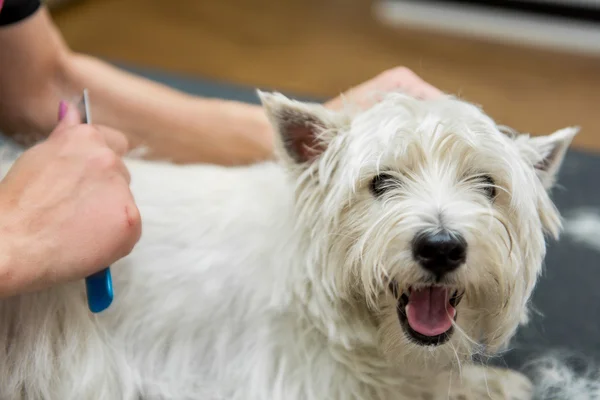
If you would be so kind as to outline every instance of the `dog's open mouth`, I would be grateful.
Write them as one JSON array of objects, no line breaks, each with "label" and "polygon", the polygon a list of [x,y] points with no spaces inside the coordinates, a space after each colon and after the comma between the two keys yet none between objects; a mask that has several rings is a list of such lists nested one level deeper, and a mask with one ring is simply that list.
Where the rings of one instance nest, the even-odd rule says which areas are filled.
[{"label": "dog's open mouth", "polygon": [[449,340],[453,331],[453,323],[457,315],[456,307],[462,298],[463,293],[449,287],[437,286],[428,286],[417,288],[409,288],[399,296],[397,283],[393,280],[390,284],[390,289],[397,300],[397,313],[401,325],[409,337],[418,344],[426,346],[435,346],[443,344]]}]

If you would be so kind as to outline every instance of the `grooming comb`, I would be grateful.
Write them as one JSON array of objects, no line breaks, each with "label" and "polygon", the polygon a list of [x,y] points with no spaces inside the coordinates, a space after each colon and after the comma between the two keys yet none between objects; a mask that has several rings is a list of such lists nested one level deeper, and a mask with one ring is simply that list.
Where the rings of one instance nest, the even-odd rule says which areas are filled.
[{"label": "grooming comb", "polygon": [[[96,313],[102,312],[111,305],[114,295],[110,267],[106,267],[106,268],[85,278],[88,306],[91,312]],[[78,106],[79,111],[85,124],[91,124],[91,117],[89,97],[87,89],[84,89],[82,99]]]}]

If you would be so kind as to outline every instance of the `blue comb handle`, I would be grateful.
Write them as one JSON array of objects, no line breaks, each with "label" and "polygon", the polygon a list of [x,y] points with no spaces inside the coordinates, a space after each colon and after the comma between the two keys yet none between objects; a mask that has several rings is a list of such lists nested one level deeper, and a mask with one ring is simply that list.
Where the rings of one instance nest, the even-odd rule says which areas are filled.
[{"label": "blue comb handle", "polygon": [[91,312],[98,313],[108,308],[112,302],[114,296],[111,275],[109,267],[105,269],[85,278],[87,292],[88,306]]}]

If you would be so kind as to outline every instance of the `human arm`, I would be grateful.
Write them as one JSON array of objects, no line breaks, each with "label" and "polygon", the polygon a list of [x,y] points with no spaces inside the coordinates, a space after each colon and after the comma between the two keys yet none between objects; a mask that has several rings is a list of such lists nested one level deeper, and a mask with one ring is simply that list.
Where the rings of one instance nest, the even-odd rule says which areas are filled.
[{"label": "human arm", "polygon": [[[147,144],[160,157],[170,157],[180,162],[206,161],[225,165],[250,163],[270,158],[273,150],[273,133],[262,108],[257,105],[219,99],[210,99],[187,95],[154,82],[130,74],[88,56],[75,54],[70,57],[70,79],[77,89],[88,87],[93,94],[94,118],[100,122],[127,132],[132,145]],[[325,103],[328,108],[341,109],[345,100],[361,107],[367,107],[378,101],[377,94],[392,90],[402,90],[419,98],[433,98],[443,93],[426,82],[408,68],[399,67],[387,70],[349,90],[345,93]]]},{"label": "human arm", "polygon": [[68,48],[53,23],[46,9],[42,7],[28,19],[0,29],[0,129],[22,141],[44,137],[53,129],[56,118],[56,106],[61,99],[70,99],[84,88],[89,88],[95,122],[109,126],[124,132],[132,146],[147,146],[152,152],[150,156],[170,159],[181,162],[202,161],[224,164],[237,164],[251,162],[269,157],[271,149],[271,129],[260,107],[239,102],[203,98],[189,95],[126,72],[95,58],[75,53]]}]

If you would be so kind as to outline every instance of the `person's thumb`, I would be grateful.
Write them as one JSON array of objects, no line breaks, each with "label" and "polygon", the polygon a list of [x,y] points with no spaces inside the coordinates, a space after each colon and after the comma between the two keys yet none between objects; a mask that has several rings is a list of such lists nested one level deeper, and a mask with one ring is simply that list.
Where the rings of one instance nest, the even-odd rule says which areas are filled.
[{"label": "person's thumb", "polygon": [[59,105],[58,118],[60,122],[55,129],[55,131],[59,131],[68,127],[76,125],[81,124],[81,117],[76,107],[73,105],[65,101],[61,101]]}]

